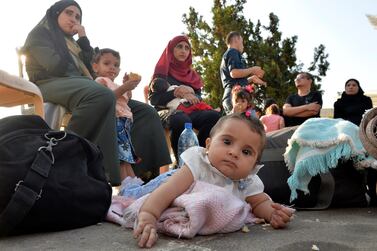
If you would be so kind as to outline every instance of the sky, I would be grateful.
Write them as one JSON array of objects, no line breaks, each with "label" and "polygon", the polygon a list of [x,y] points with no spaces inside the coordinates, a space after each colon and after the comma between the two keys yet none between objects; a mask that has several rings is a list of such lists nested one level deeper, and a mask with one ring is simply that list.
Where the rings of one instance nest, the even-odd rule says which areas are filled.
[{"label": "sky", "polygon": [[[337,93],[343,91],[346,80],[350,78],[355,78],[359,80],[362,87],[366,93],[377,93],[377,76],[374,72],[377,68],[377,30],[369,23],[366,14],[377,15],[377,0],[249,0],[244,7],[244,16],[255,23],[260,20],[263,25],[268,25],[268,15],[272,12],[278,16],[280,21],[279,29],[282,33],[283,38],[297,35],[296,52],[299,63],[304,63],[304,69],[309,66],[314,54],[314,48],[321,44],[325,45],[330,67],[321,83],[323,91],[324,108],[331,108],[337,97]],[[157,61],[170,39],[186,31],[186,28],[182,21],[182,14],[188,13],[190,5],[209,23],[212,19],[211,9],[213,5],[213,0],[111,0],[102,1],[78,0],[83,12],[82,17],[82,23],[86,30],[87,35],[93,47],[108,47],[119,51],[121,55],[121,73],[115,81],[120,83],[124,72],[136,72],[142,75],[142,81],[133,93],[133,97],[138,100],[143,101],[142,88],[148,84]],[[0,16],[0,24],[2,32],[2,37],[0,49],[0,69],[6,71],[11,74],[18,75],[18,69],[15,48],[23,45],[28,33],[40,20],[55,0],[12,0],[2,4],[2,12]],[[0,108],[0,118],[9,114],[19,114],[19,108],[8,109]]]}]

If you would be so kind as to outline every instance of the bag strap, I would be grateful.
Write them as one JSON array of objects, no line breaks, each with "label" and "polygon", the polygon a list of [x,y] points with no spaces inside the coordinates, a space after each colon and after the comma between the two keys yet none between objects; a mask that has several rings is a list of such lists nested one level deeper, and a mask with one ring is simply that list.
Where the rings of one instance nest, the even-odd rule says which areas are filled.
[{"label": "bag strap", "polygon": [[50,141],[47,141],[47,146],[43,146],[39,148],[31,166],[24,179],[18,181],[15,187],[15,191],[7,206],[0,215],[0,236],[3,236],[11,232],[25,217],[29,212],[37,200],[41,198],[43,193],[43,189],[55,160],[52,150],[52,147],[56,145],[61,140],[65,138],[66,132],[59,140],[47,133],[44,137]]}]

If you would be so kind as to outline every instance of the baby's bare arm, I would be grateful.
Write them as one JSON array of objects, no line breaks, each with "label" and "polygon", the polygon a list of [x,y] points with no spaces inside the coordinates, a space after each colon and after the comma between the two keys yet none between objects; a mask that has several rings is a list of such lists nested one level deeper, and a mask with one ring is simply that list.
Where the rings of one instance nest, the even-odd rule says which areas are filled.
[{"label": "baby's bare arm", "polygon": [[283,228],[287,225],[291,218],[295,210],[273,202],[268,195],[264,193],[260,193],[252,196],[247,197],[246,200],[251,206],[253,214],[258,217],[264,219],[270,223],[273,228]]},{"label": "baby's bare arm", "polygon": [[246,201],[250,204],[253,214],[258,217],[261,218],[265,219],[266,221],[270,221],[271,213],[272,215],[273,208],[271,207],[270,206],[272,202],[270,198],[267,194],[263,193],[258,193],[260,194],[253,195],[246,198]]},{"label": "baby's bare arm", "polygon": [[134,237],[138,239],[138,245],[141,247],[150,247],[157,241],[156,223],[163,211],[171,204],[174,199],[186,191],[190,187],[194,180],[190,169],[185,165],[171,177],[163,184],[153,192],[149,196],[144,203],[141,208],[138,217],[138,222],[137,226],[134,231]]}]

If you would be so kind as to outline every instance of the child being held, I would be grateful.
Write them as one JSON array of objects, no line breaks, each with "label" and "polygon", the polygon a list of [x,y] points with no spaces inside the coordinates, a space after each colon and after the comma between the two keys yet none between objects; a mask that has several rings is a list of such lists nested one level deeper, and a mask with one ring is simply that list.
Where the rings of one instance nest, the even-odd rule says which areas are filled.
[{"label": "child being held", "polygon": [[202,181],[224,188],[238,198],[250,204],[252,213],[257,217],[265,219],[275,228],[284,228],[292,217],[295,210],[273,202],[268,195],[264,193],[264,187],[262,182],[256,174],[261,166],[257,165],[265,145],[266,137],[263,126],[259,120],[244,113],[234,113],[221,118],[212,129],[209,137],[206,141],[206,148],[198,147],[189,148],[181,156],[185,164],[164,183],[151,193],[146,199],[140,209],[138,216],[137,225],[134,230],[134,235],[140,247],[152,247],[158,238],[156,228],[156,224],[162,213],[177,197],[181,195],[196,181]]},{"label": "child being held", "polygon": [[[187,114],[189,114],[195,111],[206,110],[214,110],[212,107],[206,103],[202,101],[198,103],[194,104],[192,104],[185,99],[177,98],[175,98],[166,104],[167,108],[172,112],[176,110],[182,111],[186,113]],[[170,85],[168,81],[166,79],[160,78],[155,78],[151,83],[151,84],[150,88],[152,92],[160,93],[163,92],[171,91],[178,87],[178,86],[174,85]],[[190,87],[188,86],[184,86],[187,90],[187,92],[192,94],[195,95],[195,94],[194,90]],[[221,110],[216,109],[215,110],[219,111]]]},{"label": "child being held", "polygon": [[127,104],[131,96],[131,92],[139,83],[141,79],[139,75],[132,73],[129,75],[126,73],[123,78],[123,84],[121,85],[114,84],[114,79],[119,75],[120,69],[120,56],[118,52],[111,49],[105,48],[106,49],[97,50],[92,65],[93,69],[97,76],[96,81],[101,84],[113,90],[116,97],[116,115],[117,119],[116,126],[117,130],[120,167],[120,175],[122,180],[128,176],[135,177],[131,164],[141,161],[136,155],[131,140],[132,113]]}]

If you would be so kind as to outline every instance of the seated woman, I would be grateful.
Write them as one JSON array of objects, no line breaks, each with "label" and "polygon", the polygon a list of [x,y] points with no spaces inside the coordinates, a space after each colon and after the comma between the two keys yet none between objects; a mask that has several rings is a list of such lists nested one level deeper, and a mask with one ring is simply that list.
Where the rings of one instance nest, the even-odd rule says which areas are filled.
[{"label": "seated woman", "polygon": [[[199,75],[192,67],[192,57],[190,43],[186,36],[181,35],[173,38],[168,44],[156,65],[150,86],[154,85],[153,79],[160,78],[166,79],[170,85],[178,86],[173,90],[165,92],[155,92],[149,87],[149,99],[151,103],[159,112],[160,116],[165,124],[171,131],[171,144],[177,160],[177,151],[178,139],[184,128],[184,123],[192,123],[193,127],[198,130],[198,138],[200,146],[205,146],[205,141],[208,136],[211,129],[216,123],[220,117],[220,113],[214,110],[203,110],[195,111],[189,114],[177,110],[172,112],[166,109],[168,103],[175,98],[180,98],[185,99],[192,104],[198,104],[201,100],[201,91],[203,83]],[[193,88],[195,94],[191,93]]]},{"label": "seated woman", "polygon": [[134,165],[134,173],[145,181],[148,181],[158,176],[160,172],[160,167],[171,164],[171,160],[168,146],[165,137],[164,129],[159,116],[155,109],[151,106],[145,103],[136,100],[130,99],[128,104],[133,114],[133,126],[131,130],[132,143],[138,156],[140,157],[142,161]]},{"label": "seated woman", "polygon": [[361,121],[362,117],[366,110],[373,108],[372,101],[370,97],[364,95],[364,91],[362,89],[358,80],[354,79],[348,79],[345,84],[345,89],[342,94],[340,99],[337,100],[334,104],[334,118],[341,118],[349,121],[359,126]]},{"label": "seated woman", "polygon": [[[371,98],[365,95],[363,90],[360,85],[359,81],[355,79],[348,79],[345,84],[345,89],[342,94],[340,98],[334,103],[334,118],[341,118],[349,121],[359,126],[361,122],[362,117],[366,110],[373,108],[373,106]],[[367,169],[367,178],[368,194],[370,197],[370,205],[376,206],[377,204],[376,184],[377,180],[377,171],[371,168]]]},{"label": "seated woman", "polygon": [[[30,80],[38,85],[45,101],[62,105],[72,112],[72,117],[66,129],[76,133],[99,145],[104,157],[104,167],[109,180],[112,185],[120,185],[120,177],[116,131],[115,105],[116,101],[114,93],[109,89],[95,82],[92,77],[91,61],[93,56],[93,50],[88,39],[84,28],[81,24],[82,11],[77,2],[70,0],[64,0],[57,2],[48,9],[44,17],[28,35],[24,47],[27,58],[26,63],[26,69]],[[134,115],[134,127],[140,126],[140,120],[144,125],[155,119],[156,123],[150,123],[151,127],[157,124],[153,131],[155,144],[144,143],[147,148],[141,148],[139,142],[145,139],[136,133],[134,144],[137,154],[144,159],[143,164],[148,165],[145,152],[150,153],[149,148],[154,148],[153,154],[157,156],[156,149],[160,150],[158,157],[149,159],[157,164],[163,165],[171,163],[162,128],[156,112],[155,117],[151,116],[147,122],[139,118],[147,113],[152,114],[149,107],[139,105],[140,102],[129,101],[129,105]],[[72,37],[77,34],[79,36],[77,41]],[[146,130],[144,126],[141,130]]]},{"label": "seated woman", "polygon": [[[114,185],[120,184],[119,162],[117,158],[117,144],[115,122],[115,97],[112,91],[94,81],[92,77],[91,62],[93,51],[81,22],[82,12],[80,6],[74,1],[57,1],[48,9],[45,16],[28,35],[24,46],[27,58],[26,63],[26,69],[30,80],[38,85],[45,101],[62,105],[72,112],[72,117],[66,129],[76,133],[99,145],[104,155],[104,166],[110,182]],[[76,34],[79,36],[77,41],[72,37]]]}]

